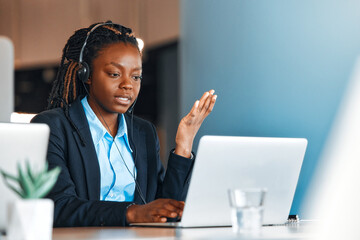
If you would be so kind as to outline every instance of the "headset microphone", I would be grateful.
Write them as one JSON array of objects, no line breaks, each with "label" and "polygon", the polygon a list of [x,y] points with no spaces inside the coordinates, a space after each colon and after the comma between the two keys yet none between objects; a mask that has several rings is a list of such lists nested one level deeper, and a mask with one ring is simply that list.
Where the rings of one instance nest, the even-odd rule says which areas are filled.
[{"label": "headset microphone", "polygon": [[132,104],[128,109],[127,112],[131,114],[133,114],[133,111],[138,98],[136,98],[134,102]]}]

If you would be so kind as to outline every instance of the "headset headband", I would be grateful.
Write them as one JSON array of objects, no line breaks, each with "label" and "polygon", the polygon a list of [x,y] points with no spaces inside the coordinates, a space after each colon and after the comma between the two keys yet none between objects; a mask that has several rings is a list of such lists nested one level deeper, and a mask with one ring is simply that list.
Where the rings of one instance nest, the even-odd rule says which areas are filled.
[{"label": "headset headband", "polygon": [[94,26],[87,34],[86,38],[82,47],[80,51],[79,59],[79,63],[82,64],[83,62],[83,53],[87,43],[87,41],[91,33],[97,29],[99,27],[106,25],[118,25],[111,22],[107,22],[105,23],[100,23]]}]

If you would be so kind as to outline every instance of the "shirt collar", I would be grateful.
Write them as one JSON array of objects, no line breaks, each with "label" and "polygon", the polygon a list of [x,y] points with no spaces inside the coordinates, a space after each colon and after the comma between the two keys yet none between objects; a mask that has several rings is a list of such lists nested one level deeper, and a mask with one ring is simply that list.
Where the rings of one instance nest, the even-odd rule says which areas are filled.
[{"label": "shirt collar", "polygon": [[[88,121],[94,145],[97,145],[100,141],[100,140],[104,138],[108,140],[110,139],[112,140],[111,136],[107,130],[100,121],[90,106],[87,100],[87,96],[85,96],[81,101],[82,104],[85,112],[86,117]],[[130,146],[128,136],[126,120],[125,119],[124,114],[119,114],[120,119],[119,120],[119,124],[117,133],[115,137],[117,139],[124,137],[125,142],[130,150],[132,152],[133,152]]]}]

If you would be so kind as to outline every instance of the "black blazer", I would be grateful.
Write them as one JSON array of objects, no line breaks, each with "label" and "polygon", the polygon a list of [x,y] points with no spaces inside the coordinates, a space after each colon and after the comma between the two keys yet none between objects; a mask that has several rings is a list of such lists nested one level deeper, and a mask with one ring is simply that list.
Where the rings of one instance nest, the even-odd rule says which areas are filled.
[{"label": "black blazer", "polygon": [[[47,157],[49,168],[60,166],[62,170],[55,186],[48,196],[55,202],[54,221],[54,227],[92,226],[122,226],[127,225],[126,218],[126,209],[133,202],[122,202],[100,201],[100,171],[97,156],[86,117],[81,103],[78,99],[69,106],[69,119],[65,116],[64,109],[58,108],[42,112],[32,119],[32,123],[45,123],[49,125],[51,131]],[[159,142],[154,126],[149,122],[134,116],[132,127],[131,115],[125,114],[131,148],[133,149],[133,155],[137,170],[137,182],[147,202],[160,198],[170,198],[178,200],[184,200],[187,192],[193,161],[170,152],[166,173],[159,157]],[[138,191],[135,190],[134,203],[142,204]],[[74,127],[69,120],[73,121]],[[80,136],[75,128],[79,130]]]}]

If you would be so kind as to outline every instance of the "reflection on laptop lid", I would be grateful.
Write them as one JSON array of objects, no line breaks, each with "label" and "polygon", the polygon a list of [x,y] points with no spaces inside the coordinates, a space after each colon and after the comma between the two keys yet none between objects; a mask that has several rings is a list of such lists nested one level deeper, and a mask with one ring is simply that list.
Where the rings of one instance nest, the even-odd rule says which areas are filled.
[{"label": "reflection on laptop lid", "polygon": [[[0,168],[9,173],[17,175],[17,164],[19,163],[23,165],[25,160],[29,161],[31,166],[38,170],[42,169],[45,163],[49,138],[50,130],[46,124],[28,124],[6,123],[0,123]],[[7,203],[19,198],[5,185],[2,177],[0,177],[0,229],[3,233],[6,228]]]},{"label": "reflection on laptop lid", "polygon": [[184,210],[181,222],[177,223],[139,224],[132,225],[141,225],[191,227],[231,226],[230,210],[227,190],[230,188],[267,188],[267,193],[264,208],[264,224],[283,224],[287,221],[300,172],[308,140],[300,138],[277,138],[210,136],[203,136],[200,141]]}]

